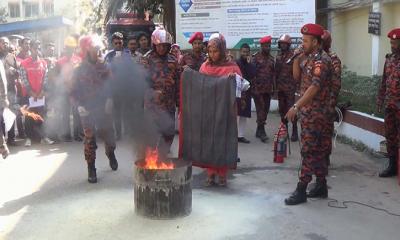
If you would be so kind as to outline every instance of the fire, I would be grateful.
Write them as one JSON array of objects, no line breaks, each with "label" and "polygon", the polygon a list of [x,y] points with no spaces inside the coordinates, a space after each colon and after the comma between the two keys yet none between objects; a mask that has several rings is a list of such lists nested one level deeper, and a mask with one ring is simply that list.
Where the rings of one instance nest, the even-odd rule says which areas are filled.
[{"label": "fire", "polygon": [[161,162],[159,161],[159,157],[158,150],[156,149],[147,148],[146,151],[146,155],[144,168],[147,169],[172,169],[174,168],[174,164],[172,163],[167,163]]}]

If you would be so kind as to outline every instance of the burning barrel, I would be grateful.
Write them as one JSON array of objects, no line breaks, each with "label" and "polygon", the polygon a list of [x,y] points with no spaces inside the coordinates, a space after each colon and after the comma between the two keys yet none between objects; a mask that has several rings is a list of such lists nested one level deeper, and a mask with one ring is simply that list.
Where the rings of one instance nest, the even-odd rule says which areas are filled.
[{"label": "burning barrel", "polygon": [[166,159],[166,162],[153,161],[146,156],[145,160],[136,161],[135,175],[135,186],[134,190],[135,208],[136,213],[142,216],[155,219],[170,219],[187,216],[191,213],[192,205],[192,189],[191,185],[192,175],[192,167],[190,163],[179,159]]}]

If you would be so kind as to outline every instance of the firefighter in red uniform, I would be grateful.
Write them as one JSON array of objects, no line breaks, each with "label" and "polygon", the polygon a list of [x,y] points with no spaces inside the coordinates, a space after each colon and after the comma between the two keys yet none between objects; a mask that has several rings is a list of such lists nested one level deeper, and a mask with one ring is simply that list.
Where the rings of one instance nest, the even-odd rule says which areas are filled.
[{"label": "firefighter in red uniform", "polygon": [[203,33],[199,32],[197,32],[193,34],[189,40],[189,42],[192,46],[192,51],[188,53],[184,54],[180,63],[181,67],[187,66],[196,71],[200,71],[199,70],[201,66],[206,60],[206,54],[203,53],[203,42],[204,38]]},{"label": "firefighter in red uniform", "polygon": [[[331,121],[330,126],[331,136],[333,135],[334,129],[334,122],[336,118],[337,114],[336,113],[336,107],[339,94],[341,87],[341,78],[342,70],[341,61],[337,54],[335,52],[331,51],[331,46],[332,40],[330,32],[324,29],[324,33],[322,37],[324,51],[330,56],[332,63],[331,68],[332,66],[331,73],[331,105],[330,103],[331,111]],[[328,156],[327,162],[329,166],[330,164],[330,158]],[[332,146],[330,146],[330,153],[332,150]]]},{"label": "firefighter in red uniform", "polygon": [[179,66],[176,57],[169,52],[172,44],[172,35],[162,28],[159,28],[153,32],[151,37],[153,46],[153,48],[149,53],[145,55],[143,61],[149,72],[149,89],[145,94],[145,114],[150,117],[150,121],[155,124],[151,129],[156,131],[156,135],[151,137],[147,145],[158,148],[161,154],[166,155],[169,151],[175,135],[175,113],[179,98]]},{"label": "firefighter in red uniform", "polygon": [[[294,55],[293,50],[290,49],[291,43],[291,37],[286,34],[279,37],[278,46],[280,50],[276,57],[276,62],[275,66],[276,74],[276,81],[278,93],[279,108],[279,112],[281,117],[281,121],[287,125],[289,124],[286,118],[285,120],[285,115],[295,102],[295,93],[297,88],[296,83],[293,77],[293,62],[287,63],[289,59]],[[292,142],[298,141],[298,133],[297,122],[296,120],[292,123],[293,129],[291,140]]]},{"label": "firefighter in red uniform", "polygon": [[100,62],[98,57],[102,44],[101,39],[96,36],[85,36],[80,39],[79,43],[82,55],[82,62],[75,70],[72,80],[73,84],[71,94],[74,101],[77,107],[81,120],[84,132],[84,153],[88,166],[88,179],[89,183],[97,183],[97,177],[95,164],[97,144],[96,143],[96,135],[102,137],[105,143],[105,153],[109,160],[109,164],[112,170],[116,171],[118,167],[118,163],[114,153],[116,146],[112,122],[112,92],[109,80],[110,76],[110,72],[106,65]]},{"label": "firefighter in red uniform", "polygon": [[400,28],[391,30],[388,34],[390,41],[392,53],[386,55],[386,58],[382,80],[378,95],[377,104],[378,110],[380,113],[384,105],[385,109],[385,135],[387,143],[387,149],[389,160],[387,167],[378,175],[381,177],[391,177],[397,175],[398,159],[399,158],[398,153],[400,134]]},{"label": "firefighter in red uniform", "polygon": [[255,104],[257,115],[257,124],[256,137],[259,138],[262,142],[266,142],[268,138],[265,131],[265,126],[270,107],[271,96],[273,91],[275,68],[274,70],[275,63],[274,58],[270,55],[272,36],[267,36],[260,39],[261,51],[257,52],[253,57],[252,62],[256,68],[256,75],[251,84],[251,88],[252,94]]},{"label": "firefighter in red uniform", "polygon": [[[298,184],[296,189],[289,198],[285,199],[286,205],[294,205],[306,202],[308,197],[313,198],[326,198],[328,194],[326,179],[327,169],[327,164],[326,157],[330,155],[329,149],[332,140],[329,128],[331,122],[329,114],[331,110],[330,106],[331,88],[331,60],[327,53],[322,49],[322,41],[323,29],[320,25],[314,24],[307,24],[302,27],[301,32],[303,35],[303,45],[304,53],[294,60],[293,66],[294,76],[295,80],[301,79],[301,97],[288,112],[286,116],[289,121],[294,121],[298,112],[300,114],[301,130],[301,145],[302,166]],[[312,179],[312,174],[316,174],[316,186],[306,195],[307,185]]]}]

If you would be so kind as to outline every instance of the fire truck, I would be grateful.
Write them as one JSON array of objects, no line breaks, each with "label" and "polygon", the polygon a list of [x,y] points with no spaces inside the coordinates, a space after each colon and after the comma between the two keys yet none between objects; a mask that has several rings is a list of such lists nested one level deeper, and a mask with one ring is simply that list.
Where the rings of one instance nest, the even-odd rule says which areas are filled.
[{"label": "fire truck", "polygon": [[[106,33],[108,41],[110,41],[111,41],[111,35],[115,32],[120,32],[124,35],[125,41],[128,36],[140,34],[138,33],[142,32],[146,33],[150,36],[155,29],[155,25],[151,19],[146,20],[137,18],[136,14],[132,13],[118,13],[114,19],[110,19],[106,25]],[[109,46],[112,46],[110,42],[109,42]]]}]

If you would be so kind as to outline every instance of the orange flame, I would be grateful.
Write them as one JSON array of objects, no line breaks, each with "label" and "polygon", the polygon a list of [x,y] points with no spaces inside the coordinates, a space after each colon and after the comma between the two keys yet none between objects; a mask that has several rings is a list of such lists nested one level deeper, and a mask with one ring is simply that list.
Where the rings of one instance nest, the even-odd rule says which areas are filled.
[{"label": "orange flame", "polygon": [[164,163],[159,161],[159,157],[157,149],[146,148],[146,155],[144,168],[147,169],[172,169],[174,168],[174,164],[172,163]]}]

